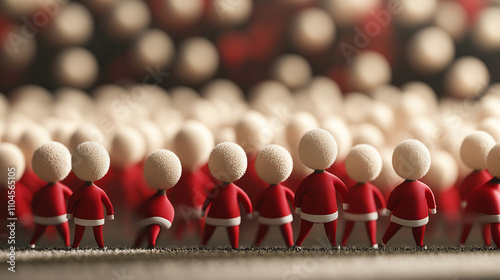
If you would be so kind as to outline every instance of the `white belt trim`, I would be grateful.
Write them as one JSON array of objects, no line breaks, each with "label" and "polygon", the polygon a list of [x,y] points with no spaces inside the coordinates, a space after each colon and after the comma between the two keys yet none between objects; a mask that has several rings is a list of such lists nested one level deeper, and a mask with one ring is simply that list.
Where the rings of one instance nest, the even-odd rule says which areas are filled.
[{"label": "white belt trim", "polygon": [[397,216],[392,215],[390,219],[393,222],[400,225],[407,227],[419,227],[427,224],[429,220],[429,217],[423,218],[425,219],[415,220],[408,220],[396,217]]},{"label": "white belt trim", "polygon": [[293,221],[293,217],[292,214],[290,214],[288,215],[283,217],[277,218],[268,218],[260,216],[258,218],[258,222],[265,225],[281,225],[289,223]]},{"label": "white belt trim", "polygon": [[154,216],[156,217],[152,217],[141,220],[138,224],[139,227],[143,227],[151,225],[158,225],[163,228],[168,229],[171,227],[172,223],[167,219],[162,217],[158,217]]},{"label": "white belt trim", "polygon": [[333,221],[335,221],[338,217],[338,211],[335,212],[331,214],[321,215],[308,214],[303,212],[300,213],[301,218],[310,222],[317,223],[327,223]]},{"label": "white belt trim", "polygon": [[68,220],[65,213],[63,215],[48,217],[43,217],[35,215],[33,216],[34,220],[35,223],[41,225],[57,225],[68,221]]},{"label": "white belt trim", "polygon": [[81,226],[97,226],[102,225],[105,223],[105,219],[98,219],[94,220],[80,219],[75,217],[74,219],[74,223]]},{"label": "white belt trim", "polygon": [[206,217],[205,222],[207,224],[215,226],[219,226],[228,227],[240,225],[241,221],[241,217],[239,216],[235,218],[220,218]]},{"label": "white belt trim", "polygon": [[466,214],[465,218],[465,222],[468,223],[478,222],[479,223],[500,223],[500,216],[499,214],[487,215],[483,214],[479,214],[476,212],[477,213]]},{"label": "white belt trim", "polygon": [[352,213],[348,212],[344,212],[344,216],[346,220],[353,221],[370,221],[377,220],[378,218],[378,213],[376,212],[367,213],[359,214]]},{"label": "white belt trim", "polygon": [[467,201],[463,200],[465,201],[461,201],[461,205],[462,209],[465,209],[467,205]]}]

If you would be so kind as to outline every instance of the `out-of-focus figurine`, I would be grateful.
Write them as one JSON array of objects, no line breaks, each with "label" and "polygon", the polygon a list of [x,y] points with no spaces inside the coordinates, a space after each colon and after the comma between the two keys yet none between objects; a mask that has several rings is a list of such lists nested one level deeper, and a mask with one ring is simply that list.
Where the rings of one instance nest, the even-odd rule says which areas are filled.
[{"label": "out-of-focus figurine", "polygon": [[156,245],[156,241],[161,229],[170,229],[174,219],[174,209],[166,194],[166,190],[172,188],[180,179],[182,170],[181,163],[178,157],[173,152],[162,149],[154,152],[146,159],[144,167],[144,175],[149,185],[158,190],[156,194],[146,200],[139,206],[138,211],[142,218],[139,223],[140,231],[135,242],[134,247],[139,247],[142,241],[147,235],[148,239],[148,247],[153,249]]},{"label": "out-of-focus figurine", "polygon": [[103,235],[102,229],[105,222],[104,215],[104,205],[106,209],[106,217],[109,221],[114,219],[114,211],[111,203],[108,197],[104,191],[93,183],[103,177],[108,171],[110,164],[110,158],[105,148],[100,144],[96,142],[85,142],[77,146],[72,156],[72,169],[75,175],[81,180],[85,181],[85,184],[74,192],[69,199],[67,212],[69,220],[74,218],[75,228],[75,233],[72,248],[78,248],[84,233],[85,227],[89,226],[93,227],[94,236],[99,248],[104,248]]},{"label": "out-of-focus figurine", "polygon": [[259,227],[256,239],[254,245],[259,247],[267,232],[270,226],[280,226],[283,237],[288,248],[293,245],[293,232],[291,223],[293,219],[289,204],[293,207],[294,203],[294,194],[292,190],[280,184],[290,176],[293,168],[293,160],[289,152],[281,146],[277,145],[270,145],[261,149],[257,155],[255,161],[255,167],[257,175],[264,181],[271,185],[261,193],[256,201],[254,210],[255,216],[258,216]]},{"label": "out-of-focus figurine", "polygon": [[382,158],[376,149],[372,146],[365,144],[359,144],[351,149],[345,160],[346,171],[351,178],[358,183],[353,186],[349,187],[349,192],[350,198],[349,205],[349,209],[345,211],[344,215],[346,222],[342,242],[342,246],[346,246],[349,237],[356,222],[364,222],[366,227],[371,246],[374,248],[379,248],[376,240],[378,211],[385,208],[385,201],[381,191],[370,182],[377,178],[382,169]]},{"label": "out-of-focus figurine", "polygon": [[210,192],[202,208],[202,216],[205,216],[205,211],[208,211],[205,221],[204,231],[202,241],[202,245],[206,246],[217,226],[226,227],[232,247],[237,249],[239,245],[239,226],[241,222],[239,203],[243,205],[248,216],[251,217],[252,213],[252,205],[249,198],[242,189],[232,183],[242,177],[246,170],[247,166],[247,160],[245,152],[239,145],[229,142],[223,142],[214,147],[209,157],[208,167],[213,176],[222,183]]},{"label": "out-of-focus figurine", "polygon": [[491,227],[491,234],[497,247],[500,248],[500,166],[500,144],[495,144],[488,154],[487,159],[487,167],[489,172],[494,178],[476,187],[469,192],[466,199],[465,218],[462,236],[460,242],[462,246],[464,245],[472,227],[473,222],[477,221],[484,225],[487,224]]},{"label": "out-of-focus figurine", "polygon": [[[465,165],[473,170],[462,182],[459,189],[462,210],[466,205],[466,199],[471,190],[478,186],[491,180],[494,177],[487,171],[487,157],[490,150],[495,145],[495,141],[491,135],[482,131],[476,131],[467,136],[463,141],[461,146],[460,153],[461,158]],[[484,223],[482,230],[483,239],[486,246],[491,246],[490,223]],[[465,240],[461,240],[461,244],[465,243]]]},{"label": "out-of-focus figurine", "polygon": [[336,241],[336,231],[338,214],[336,196],[336,190],[340,193],[342,197],[344,210],[349,208],[349,192],[347,188],[339,178],[325,170],[333,164],[337,155],[337,145],[335,139],[328,131],[321,129],[312,129],[305,133],[301,139],[299,145],[299,156],[304,165],[315,171],[302,181],[297,190],[295,196],[295,202],[296,212],[300,214],[301,218],[301,225],[299,235],[295,243],[295,247],[300,247],[314,224],[323,224],[328,238],[331,245],[335,250],[340,248]]},{"label": "out-of-focus figurine", "polygon": [[395,149],[393,155],[393,167],[396,173],[405,180],[392,191],[388,199],[385,214],[390,217],[390,223],[381,241],[381,245],[385,247],[387,243],[403,226],[412,228],[413,235],[417,246],[423,249],[427,248],[424,244],[425,227],[429,220],[429,213],[436,214],[436,204],[434,196],[430,188],[419,180],[428,172],[431,162],[431,157],[429,151],[424,144],[417,140],[409,139],[401,142]]},{"label": "out-of-focus figurine", "polygon": [[71,155],[68,149],[62,144],[58,142],[49,142],[36,149],[32,158],[32,166],[33,170],[38,177],[48,184],[36,192],[31,202],[36,228],[34,234],[30,242],[30,247],[34,248],[37,241],[49,225],[55,225],[65,244],[66,248],[70,248],[70,234],[68,221],[66,215],[67,214],[66,203],[72,193],[71,189],[59,182],[68,175],[71,170]]}]

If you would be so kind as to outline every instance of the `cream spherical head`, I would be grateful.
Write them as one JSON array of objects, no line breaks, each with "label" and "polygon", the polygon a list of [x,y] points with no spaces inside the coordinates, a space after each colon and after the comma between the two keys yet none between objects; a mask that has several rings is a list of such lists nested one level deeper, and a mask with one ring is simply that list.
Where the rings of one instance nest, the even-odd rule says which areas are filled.
[{"label": "cream spherical head", "polygon": [[325,50],[332,45],[336,35],[335,24],[331,17],[322,9],[312,7],[301,10],[295,17],[291,30],[291,40],[294,47],[303,53],[317,53]]},{"label": "cream spherical head", "polygon": [[149,185],[159,190],[164,190],[172,188],[179,180],[181,176],[182,172],[181,162],[180,161],[176,154],[168,150],[160,149],[153,152],[146,160],[144,166],[144,176]]},{"label": "cream spherical head", "polygon": [[44,181],[52,183],[64,180],[71,170],[71,155],[68,149],[62,144],[58,142],[49,142],[41,146],[34,151],[32,159],[32,166],[33,170],[38,177]]},{"label": "cream spherical head", "polygon": [[422,182],[426,184],[434,191],[443,191],[452,187],[453,187],[457,180],[458,176],[458,166],[453,156],[447,152],[438,150],[439,151],[433,151],[432,156],[432,161],[431,166],[427,174],[422,178]]},{"label": "cream spherical head", "polygon": [[18,144],[19,148],[23,151],[25,158],[27,166],[31,166],[31,161],[34,151],[40,146],[51,141],[51,136],[49,132],[43,127],[39,125],[35,124],[31,124],[26,127],[26,129],[19,140]]},{"label": "cream spherical head", "polygon": [[458,99],[463,99],[479,95],[489,83],[490,79],[489,71],[487,65],[481,60],[475,57],[461,57],[454,62],[448,70],[444,79],[447,94]]},{"label": "cream spherical head", "polygon": [[146,148],[144,139],[141,133],[135,129],[131,127],[120,127],[117,131],[113,138],[111,145],[111,150],[110,154],[111,164],[116,167],[123,168],[130,166],[139,162],[144,158]]},{"label": "cream spherical head", "polygon": [[487,159],[488,153],[493,146],[495,145],[495,141],[492,136],[487,133],[483,131],[477,131],[470,134],[464,139],[460,148],[460,156],[465,165],[470,168],[476,170],[484,170],[487,166]]},{"label": "cream spherical head", "polygon": [[351,84],[354,90],[365,92],[369,92],[380,86],[388,83],[391,81],[392,73],[391,66],[385,57],[379,53],[374,51],[363,51],[354,57],[352,62],[349,66],[349,76]]},{"label": "cream spherical head", "polygon": [[496,143],[491,149],[488,154],[487,159],[487,168],[490,174],[496,178],[500,178],[500,143]]},{"label": "cream spherical head", "polygon": [[75,47],[73,48],[69,48],[59,53],[54,63],[54,77],[59,85],[80,88],[84,89],[90,87],[95,82],[98,77],[99,68],[97,58],[89,51],[82,48]]},{"label": "cream spherical head", "polygon": [[327,120],[322,123],[321,127],[331,133],[336,141],[338,149],[338,153],[337,158],[343,161],[349,152],[353,145],[353,141],[351,133],[348,127],[343,119],[339,117],[335,118],[331,118]]},{"label": "cream spherical head", "polygon": [[174,150],[178,156],[184,168],[190,171],[194,171],[207,162],[210,153],[214,145],[214,137],[210,130],[203,124],[197,121],[187,121],[182,126],[174,138],[173,142]]},{"label": "cream spherical head", "polygon": [[284,147],[277,145],[270,145],[265,147],[260,150],[256,157],[255,163],[255,167],[257,174],[261,179],[267,183],[272,184],[278,184],[286,180],[290,175],[292,171],[293,167],[293,160],[290,154]]},{"label": "cream spherical head", "polygon": [[4,186],[7,185],[8,177],[9,177],[9,173],[8,169],[12,167],[15,168],[15,181],[17,181],[21,178],[24,173],[25,169],[25,161],[24,156],[22,152],[16,145],[9,143],[0,143],[0,167],[2,171],[0,174],[0,186]]},{"label": "cream spherical head", "polygon": [[299,157],[304,165],[311,169],[320,170],[325,170],[333,164],[337,156],[337,144],[333,136],[326,130],[317,128],[310,130],[304,134],[300,141],[298,149],[299,149]]},{"label": "cream spherical head", "polygon": [[105,148],[100,144],[96,142],[84,142],[76,147],[75,151],[72,155],[72,169],[75,175],[80,179],[84,181],[96,181],[102,178],[106,174],[109,169],[110,163],[110,158]]},{"label": "cream spherical head", "polygon": [[312,75],[312,71],[311,67],[308,62],[305,58],[299,55],[291,54],[287,54],[279,57],[274,61],[272,68],[272,74],[273,78],[279,81],[285,85],[292,90],[296,89],[301,88],[310,83]]},{"label": "cream spherical head", "polygon": [[452,38],[444,31],[437,27],[428,27],[418,32],[410,39],[407,57],[413,68],[422,73],[436,73],[442,70],[453,60],[455,53],[455,47]]},{"label": "cream spherical head", "polygon": [[423,177],[428,171],[430,167],[431,163],[431,157],[429,151],[424,144],[417,140],[413,139],[407,139],[398,144],[393,153],[392,160],[392,164],[395,171],[399,176],[405,179],[410,180],[417,180]]},{"label": "cream spherical head", "polygon": [[377,150],[372,146],[365,144],[361,144],[353,147],[347,156],[345,160],[345,167],[348,174],[354,181],[362,183],[370,182],[378,177],[382,169],[382,160],[381,156]]},{"label": "cream spherical head", "polygon": [[270,129],[268,120],[261,114],[255,111],[251,111],[246,113],[236,125],[235,128],[236,139],[238,144],[248,153],[256,153],[264,146],[270,144],[273,138],[273,134],[271,129]]},{"label": "cream spherical head", "polygon": [[235,143],[229,142],[223,142],[214,147],[209,157],[208,166],[211,173],[217,180],[224,182],[231,182],[235,181],[239,179],[243,176],[246,171],[247,167],[247,158],[244,150],[240,146]]}]

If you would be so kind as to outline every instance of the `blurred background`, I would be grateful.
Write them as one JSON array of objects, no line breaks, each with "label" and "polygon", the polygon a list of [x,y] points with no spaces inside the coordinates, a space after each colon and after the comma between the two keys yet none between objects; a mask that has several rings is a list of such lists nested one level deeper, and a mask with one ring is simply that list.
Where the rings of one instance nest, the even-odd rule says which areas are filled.
[{"label": "blurred background", "polygon": [[[140,198],[149,194],[142,176],[142,165],[145,157],[158,148],[171,149],[179,155],[186,171],[208,173],[206,168],[207,150],[222,141],[235,141],[246,150],[250,164],[261,146],[273,143],[286,147],[294,159],[294,172],[286,183],[292,190],[310,172],[297,157],[298,141],[304,132],[315,127],[325,128],[333,134],[339,144],[339,156],[331,171],[350,184],[342,162],[352,146],[363,143],[376,147],[382,155],[385,167],[375,183],[386,195],[402,180],[392,171],[391,160],[392,150],[402,139],[415,138],[425,143],[436,163],[425,180],[436,193],[440,215],[431,222],[428,244],[456,244],[459,230],[460,202],[458,187],[463,178],[473,170],[460,159],[460,146],[466,135],[475,130],[487,131],[498,143],[500,136],[500,0],[215,0],[0,0],[0,141],[17,144],[24,152],[27,166],[23,181],[33,193],[41,186],[29,165],[31,154],[38,145],[51,140],[59,141],[72,150],[83,141],[99,141],[109,150],[112,164],[109,175],[100,183],[120,210],[132,212],[130,197]],[[130,246],[135,233],[130,220],[106,224],[112,233],[104,233],[110,245]],[[253,198],[264,187],[250,171],[239,185]],[[243,220],[242,244],[251,244],[257,222]],[[196,234],[184,235],[181,230],[177,235],[178,244],[198,244]],[[178,145],[181,135],[194,140],[198,134],[204,139],[189,146]],[[366,240],[364,229],[353,233],[352,244],[364,244]],[[72,174],[64,181],[73,189],[79,187],[78,179]],[[188,136],[181,134],[189,121],[204,128],[190,128]],[[269,239],[280,245],[280,237],[277,230]],[[411,233],[400,234],[403,242],[411,242]],[[304,245],[319,245],[314,237],[309,237]],[[191,214],[176,217],[178,222],[191,220]],[[188,151],[193,151],[195,160],[182,159]],[[478,231],[473,233],[474,244],[481,244]],[[381,218],[379,232],[385,230],[386,218]],[[124,184],[133,191],[123,195]],[[224,234],[219,234],[222,244],[226,242]],[[26,234],[32,233],[28,221]],[[130,181],[128,175],[142,182]],[[122,230],[128,222],[130,231]],[[322,229],[312,234],[322,236]]]}]

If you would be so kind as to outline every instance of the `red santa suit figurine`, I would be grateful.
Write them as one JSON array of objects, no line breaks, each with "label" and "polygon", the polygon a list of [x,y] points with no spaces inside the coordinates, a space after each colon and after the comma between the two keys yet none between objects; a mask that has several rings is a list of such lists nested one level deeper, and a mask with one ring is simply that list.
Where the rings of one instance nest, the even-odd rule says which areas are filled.
[{"label": "red santa suit figurine", "polygon": [[148,246],[153,249],[156,245],[156,241],[161,229],[161,228],[168,229],[170,228],[174,219],[174,209],[166,195],[166,190],[173,187],[180,179],[182,170],[180,161],[176,155],[172,152],[167,150],[162,149],[153,152],[146,160],[144,166],[144,175],[149,185],[158,190],[156,194],[147,199],[139,206],[138,211],[142,219],[139,223],[140,231],[135,242],[134,247],[139,247],[142,241],[147,235],[148,239]]},{"label": "red santa suit figurine", "polygon": [[200,218],[202,205],[206,199],[209,192],[215,185],[211,178],[200,168],[206,164],[211,151],[214,145],[214,141],[213,136],[209,129],[200,122],[191,120],[184,123],[173,139],[174,150],[179,157],[182,165],[182,174],[180,180],[175,186],[168,190],[168,196],[176,210],[177,215],[176,219],[177,221],[174,231],[174,237],[178,240],[182,240],[186,230],[189,226],[193,225],[197,226],[198,234],[201,235],[203,227],[203,219]]},{"label": "red santa suit figurine", "polygon": [[77,146],[72,156],[72,169],[75,175],[81,180],[85,181],[85,184],[74,192],[69,199],[68,207],[67,211],[69,220],[74,218],[75,228],[75,233],[72,248],[78,248],[86,227],[93,226],[94,236],[99,248],[104,248],[102,229],[105,222],[104,215],[104,207],[106,208],[107,220],[114,220],[114,213],[112,205],[108,197],[104,191],[92,183],[103,177],[109,169],[110,163],[110,158],[105,148],[97,142],[85,142]]},{"label": "red santa suit figurine", "polygon": [[382,169],[382,158],[376,149],[372,146],[365,144],[361,144],[352,148],[345,160],[346,171],[351,178],[358,183],[349,188],[350,199],[349,204],[349,209],[345,211],[345,216],[346,224],[342,241],[342,246],[346,246],[346,244],[354,226],[355,222],[364,222],[366,227],[372,248],[378,248],[376,237],[377,228],[378,210],[385,208],[385,201],[380,190],[372,184],[370,182],[376,178],[380,173]]},{"label": "red santa suit figurine", "polygon": [[500,248],[500,163],[500,144],[496,143],[488,154],[487,159],[487,167],[489,172],[494,178],[478,186],[470,191],[466,198],[465,221],[461,239],[460,242],[463,247],[472,227],[472,223],[476,221],[483,224],[488,224],[491,228],[491,234],[497,247]]},{"label": "red santa suit figurine", "polygon": [[36,192],[32,200],[32,209],[36,226],[35,232],[30,242],[30,247],[34,248],[37,241],[49,224],[56,226],[65,243],[66,248],[70,248],[70,236],[69,227],[66,215],[67,211],[66,206],[66,202],[73,192],[66,186],[59,182],[65,178],[71,170],[71,155],[68,149],[62,144],[58,142],[49,142],[36,149],[32,158],[32,169],[39,178],[48,183],[45,187]]},{"label": "red santa suit figurine", "polygon": [[315,223],[323,224],[328,238],[331,245],[335,250],[341,248],[336,242],[336,232],[338,213],[337,209],[336,190],[341,194],[344,209],[348,209],[349,205],[349,191],[339,178],[324,170],[332,165],[336,158],[337,154],[337,145],[333,136],[325,130],[321,129],[313,129],[305,133],[301,139],[299,145],[299,156],[304,165],[315,171],[304,179],[299,186],[295,195],[295,202],[296,212],[300,214],[301,218],[301,225],[299,235],[295,243],[295,247],[300,247],[305,238],[308,234]]},{"label": "red santa suit figurine", "polygon": [[431,162],[431,156],[424,144],[417,140],[409,139],[401,142],[395,149],[393,155],[393,168],[398,175],[406,180],[395,188],[389,196],[385,212],[386,215],[390,216],[390,223],[381,241],[381,245],[385,247],[388,241],[399,231],[402,226],[411,227],[416,244],[420,248],[425,249],[424,240],[425,226],[429,220],[428,213],[436,214],[436,204],[434,196],[432,192],[428,186],[417,180],[424,176],[429,170]]},{"label": "red santa suit figurine", "polygon": [[[466,205],[466,199],[471,190],[480,185],[487,182],[493,178],[486,168],[487,166],[487,157],[490,150],[495,145],[495,141],[491,135],[483,131],[475,131],[469,135],[463,140],[460,151],[461,158],[465,165],[473,170],[462,182],[459,189],[462,210]],[[490,223],[484,223],[482,230],[483,239],[486,246],[491,246]],[[461,240],[459,243],[464,244],[466,240]],[[465,220],[463,224],[467,224]]]},{"label": "red santa suit figurine", "polygon": [[248,216],[251,217],[252,213],[252,205],[249,198],[242,189],[232,183],[242,177],[247,167],[247,159],[244,151],[239,145],[229,142],[223,142],[214,147],[210,155],[208,164],[210,171],[215,178],[223,183],[215,188],[208,196],[202,207],[202,216],[205,216],[205,212],[209,206],[205,222],[202,245],[206,246],[217,226],[227,227],[229,237],[232,247],[237,249],[239,245],[239,226],[241,222],[239,203],[243,205]]},{"label": "red santa suit figurine", "polygon": [[294,193],[288,188],[280,184],[290,176],[293,168],[293,159],[286,149],[277,145],[269,145],[260,150],[256,157],[255,164],[255,168],[258,175],[261,179],[271,185],[260,194],[255,204],[255,216],[257,216],[260,225],[254,245],[259,247],[266,234],[269,226],[280,226],[283,237],[288,247],[293,246],[293,232],[291,223],[293,219],[289,204],[294,205]]}]

